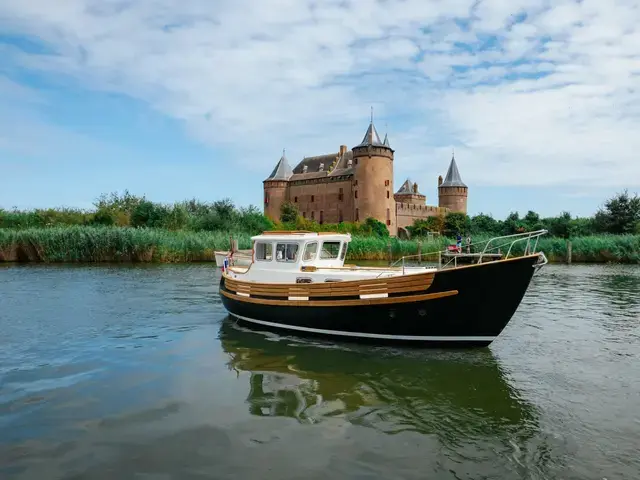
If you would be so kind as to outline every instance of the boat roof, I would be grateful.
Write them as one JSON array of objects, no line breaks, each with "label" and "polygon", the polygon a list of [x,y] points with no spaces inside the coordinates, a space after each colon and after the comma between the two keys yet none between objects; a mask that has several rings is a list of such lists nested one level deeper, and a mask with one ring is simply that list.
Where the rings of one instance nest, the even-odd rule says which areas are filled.
[{"label": "boat roof", "polygon": [[297,241],[301,240],[305,241],[310,240],[338,241],[349,242],[351,241],[351,235],[347,233],[331,232],[315,232],[299,230],[297,231],[266,231],[259,235],[251,237],[251,241],[278,241],[282,240],[287,241],[295,240]]}]

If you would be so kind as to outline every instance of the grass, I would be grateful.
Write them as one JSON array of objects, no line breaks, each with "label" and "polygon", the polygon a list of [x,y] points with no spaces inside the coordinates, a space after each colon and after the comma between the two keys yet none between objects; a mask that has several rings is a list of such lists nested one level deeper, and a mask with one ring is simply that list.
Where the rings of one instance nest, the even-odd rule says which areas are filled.
[{"label": "grass", "polygon": [[[0,262],[158,262],[190,262],[215,261],[214,250],[229,249],[229,232],[189,231],[170,231],[161,229],[78,226],[32,228],[17,230],[0,228]],[[573,262],[598,262],[640,263],[640,235],[604,235],[598,236],[579,237],[572,239]],[[393,259],[418,253],[418,242],[410,240],[389,239],[371,236],[367,237],[353,236],[347,257],[347,261],[388,260],[388,242],[390,242]],[[565,239],[542,237],[538,246],[552,262],[565,261],[567,246]],[[423,254],[440,251],[454,240],[441,238],[421,243],[420,249]],[[246,233],[231,233],[241,249],[250,249],[250,235]],[[523,253],[524,242],[514,246],[513,254]],[[473,237],[473,243],[484,241],[489,237]],[[501,248],[504,254],[509,246]]]}]

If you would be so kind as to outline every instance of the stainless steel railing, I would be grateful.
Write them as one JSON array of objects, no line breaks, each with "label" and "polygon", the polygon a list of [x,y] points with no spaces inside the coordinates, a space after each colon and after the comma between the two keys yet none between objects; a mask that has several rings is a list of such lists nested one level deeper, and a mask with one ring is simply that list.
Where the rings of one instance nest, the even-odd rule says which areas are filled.
[{"label": "stainless steel railing", "polygon": [[[534,231],[494,237],[487,240],[464,245],[461,247],[471,249],[472,246],[485,245],[479,254],[464,253],[452,254],[448,261],[443,266],[442,259],[443,254],[448,255],[451,253],[446,250],[442,250],[422,253],[414,255],[403,256],[389,266],[393,267],[401,265],[403,270],[403,275],[408,260],[417,258],[438,256],[438,269],[447,268],[452,262],[456,267],[458,256],[462,256],[477,255],[477,263],[481,263],[483,258],[490,255],[495,255],[495,251],[501,255],[501,251],[507,247],[507,252],[504,258],[509,258],[512,252],[514,245],[521,242],[526,242],[523,255],[535,254],[540,236],[549,233],[544,229]],[[538,269],[548,262],[546,257],[543,252],[539,252],[542,260],[534,266]]]}]

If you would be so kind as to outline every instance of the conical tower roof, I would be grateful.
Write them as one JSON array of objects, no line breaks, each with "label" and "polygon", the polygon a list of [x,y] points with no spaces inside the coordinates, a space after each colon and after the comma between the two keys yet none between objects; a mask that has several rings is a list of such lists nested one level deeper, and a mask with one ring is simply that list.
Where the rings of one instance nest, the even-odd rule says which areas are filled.
[{"label": "conical tower roof", "polygon": [[372,120],[368,128],[362,141],[358,146],[383,146],[383,142],[381,141],[376,129]]},{"label": "conical tower roof", "polygon": [[292,176],[293,172],[287,161],[284,150],[283,154],[278,162],[272,172],[266,180],[287,180]]},{"label": "conical tower roof", "polygon": [[444,182],[439,186],[444,187],[467,187],[462,180],[459,172],[457,166],[454,155],[452,157],[451,162],[448,169]]},{"label": "conical tower roof", "polygon": [[383,141],[383,145],[389,147],[390,149],[389,139],[388,141],[388,136],[385,132],[385,136]]},{"label": "conical tower roof", "polygon": [[412,194],[413,192],[413,185],[414,185],[408,178],[401,186],[397,192],[395,193],[400,194]]}]

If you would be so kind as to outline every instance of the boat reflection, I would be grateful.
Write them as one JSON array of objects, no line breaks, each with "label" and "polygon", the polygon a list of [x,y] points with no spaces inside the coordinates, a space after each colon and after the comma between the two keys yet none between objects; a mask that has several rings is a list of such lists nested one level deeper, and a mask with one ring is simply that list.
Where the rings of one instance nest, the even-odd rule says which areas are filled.
[{"label": "boat reflection", "polygon": [[247,400],[250,412],[258,416],[282,416],[296,418],[301,422],[314,423],[341,416],[351,424],[370,426],[389,434],[407,430],[426,434],[435,433],[451,439],[502,432],[528,436],[537,429],[537,415],[534,407],[523,399],[509,383],[490,350],[466,351],[410,350],[310,342],[244,329],[229,317],[221,322],[220,339],[224,350],[229,356],[228,366],[236,371],[249,373],[250,390]]}]

